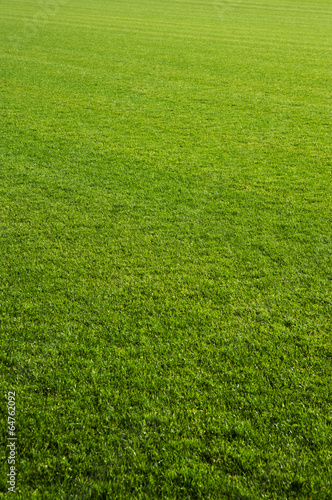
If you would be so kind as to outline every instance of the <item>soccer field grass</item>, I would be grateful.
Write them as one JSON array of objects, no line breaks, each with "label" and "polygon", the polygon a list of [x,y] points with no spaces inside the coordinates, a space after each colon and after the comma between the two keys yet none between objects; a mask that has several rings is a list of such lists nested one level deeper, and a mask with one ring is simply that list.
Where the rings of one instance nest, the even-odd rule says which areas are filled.
[{"label": "soccer field grass", "polygon": [[[0,497],[7,495],[11,458],[8,438],[15,436],[15,491],[18,499],[134,499],[328,500],[332,498],[331,387],[332,374],[331,309],[332,22],[332,1],[319,0],[137,0],[1,0],[0,61],[0,238],[1,468]],[[8,392],[15,393],[15,416],[8,422]]]}]

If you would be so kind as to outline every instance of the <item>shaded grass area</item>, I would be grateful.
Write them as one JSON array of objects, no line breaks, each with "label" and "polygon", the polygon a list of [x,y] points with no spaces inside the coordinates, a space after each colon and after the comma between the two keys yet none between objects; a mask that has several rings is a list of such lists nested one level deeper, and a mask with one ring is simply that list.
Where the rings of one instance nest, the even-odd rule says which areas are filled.
[{"label": "shaded grass area", "polygon": [[[20,498],[140,498],[231,498],[331,498],[331,338],[331,9],[328,2],[304,3],[263,1],[224,6],[220,3],[166,2],[129,3],[98,1],[93,4],[73,1],[66,4],[30,37],[23,35],[13,49],[9,36],[23,30],[24,18],[38,12],[38,3],[5,3],[1,47],[1,216],[1,388],[17,392],[17,491]],[[2,399],[1,492],[6,493],[6,399]]]}]

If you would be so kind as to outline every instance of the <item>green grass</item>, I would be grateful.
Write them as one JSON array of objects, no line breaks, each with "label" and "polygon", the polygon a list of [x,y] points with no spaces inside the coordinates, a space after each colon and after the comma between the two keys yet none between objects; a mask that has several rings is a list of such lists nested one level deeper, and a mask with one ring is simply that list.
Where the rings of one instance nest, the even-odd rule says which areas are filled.
[{"label": "green grass", "polygon": [[17,498],[64,499],[332,499],[331,394],[331,191],[332,3],[324,0],[170,1],[69,0],[61,4],[48,4],[46,19],[37,0],[1,0],[0,144],[1,240],[0,296],[1,334],[1,497],[7,494],[7,391],[16,391],[17,462]]}]

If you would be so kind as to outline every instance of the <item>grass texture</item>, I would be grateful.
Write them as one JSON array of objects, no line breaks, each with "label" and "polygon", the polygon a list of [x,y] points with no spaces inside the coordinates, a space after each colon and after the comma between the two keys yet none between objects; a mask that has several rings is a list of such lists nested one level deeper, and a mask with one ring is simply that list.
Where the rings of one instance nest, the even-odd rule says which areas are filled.
[{"label": "grass texture", "polygon": [[16,496],[20,499],[191,499],[282,499],[332,499],[331,392],[331,191],[332,3],[326,0],[141,0],[44,0],[1,0],[0,146],[1,238],[0,296],[1,338],[1,498],[7,495],[7,391],[16,391]]}]

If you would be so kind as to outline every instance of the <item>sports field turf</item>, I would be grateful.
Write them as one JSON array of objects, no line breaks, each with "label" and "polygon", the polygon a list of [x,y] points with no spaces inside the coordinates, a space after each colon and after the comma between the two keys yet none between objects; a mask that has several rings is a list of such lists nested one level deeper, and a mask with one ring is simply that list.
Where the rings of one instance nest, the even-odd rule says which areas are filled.
[{"label": "sports field turf", "polygon": [[[331,388],[332,372],[331,323],[331,247],[332,4],[332,0],[41,0],[0,0],[1,18],[0,43],[0,251],[1,463],[0,498],[7,496],[10,451],[8,437],[15,435],[15,490],[17,499],[141,499],[326,500],[332,498]],[[8,428],[8,392],[15,392],[15,430]]]}]

